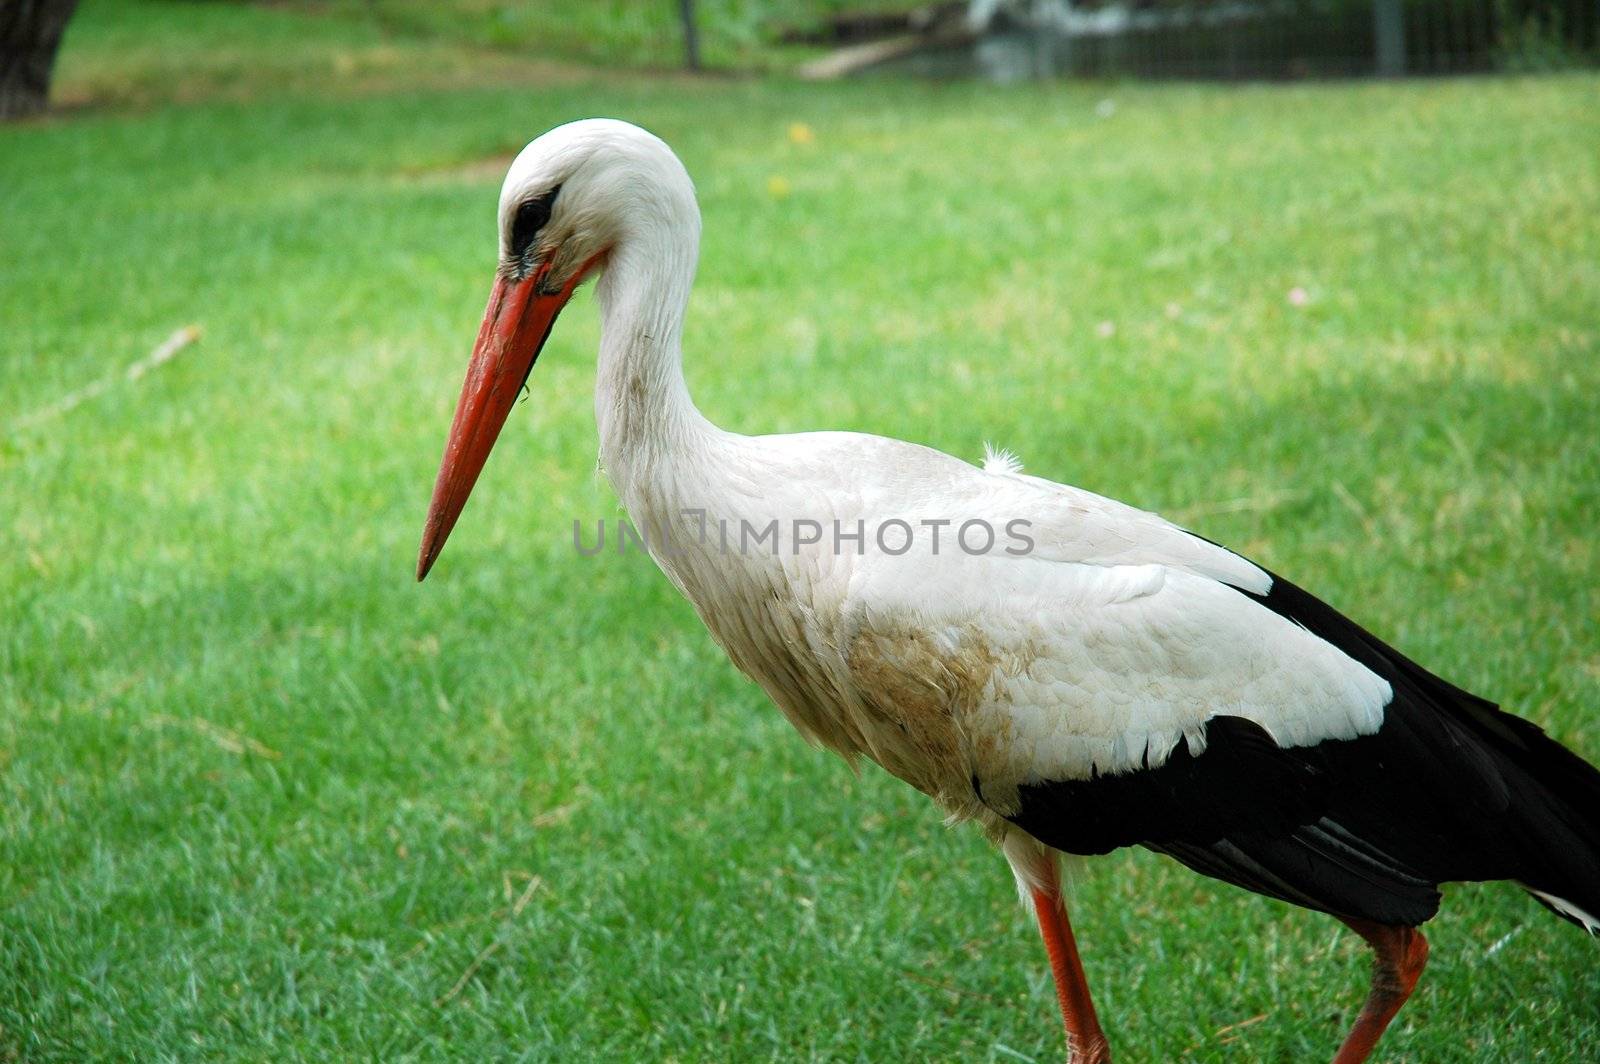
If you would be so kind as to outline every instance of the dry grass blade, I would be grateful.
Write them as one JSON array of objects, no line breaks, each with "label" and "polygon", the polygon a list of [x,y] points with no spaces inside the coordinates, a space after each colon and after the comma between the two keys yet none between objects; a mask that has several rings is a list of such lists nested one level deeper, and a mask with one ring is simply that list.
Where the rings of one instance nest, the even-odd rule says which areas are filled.
[{"label": "dry grass blade", "polygon": [[1233,1033],[1262,1022],[1268,1019],[1268,1014],[1259,1014],[1250,1018],[1220,1027],[1216,1032],[1217,1037],[1224,1041],[1234,1041],[1234,1037],[1228,1037]]},{"label": "dry grass blade", "polygon": [[581,807],[581,802],[572,802],[554,808],[533,817],[530,822],[533,827],[545,827],[561,824],[568,820],[577,809]]},{"label": "dry grass blade", "polygon": [[250,754],[272,760],[281,760],[283,756],[281,752],[243,734],[202,718],[179,718],[164,714],[156,714],[146,719],[149,727],[180,727],[187,728],[209,739],[222,749],[235,754]]},{"label": "dry grass blade", "polygon": [[[492,940],[478,952],[450,989],[434,1000],[434,1007],[440,1007],[454,999],[479,970],[487,959],[504,944],[500,936],[505,930],[524,910],[534,894],[542,884],[542,877],[536,874],[520,873],[528,877],[525,886],[511,906],[510,911],[503,916]],[[405,955],[409,957],[420,951],[425,943],[425,938]],[[511,873],[506,873],[503,882],[509,887]],[[497,909],[497,914],[505,911]]]},{"label": "dry grass blade", "polygon": [[519,916],[530,900],[533,894],[542,884],[542,877],[533,874],[529,879],[525,888],[513,905],[511,913],[512,918]]},{"label": "dry grass blade", "polygon": [[497,939],[492,941],[476,955],[449,990],[435,999],[433,1003],[435,1007],[442,1007],[457,996],[490,956],[502,946],[501,941]]},{"label": "dry grass blade", "polygon": [[109,390],[118,380],[137,381],[152,370],[171,360],[181,351],[198,340],[203,333],[199,324],[189,324],[177,330],[147,355],[128,366],[120,376],[113,374],[102,377],[14,422],[12,428],[16,430],[30,428],[64,414]]}]

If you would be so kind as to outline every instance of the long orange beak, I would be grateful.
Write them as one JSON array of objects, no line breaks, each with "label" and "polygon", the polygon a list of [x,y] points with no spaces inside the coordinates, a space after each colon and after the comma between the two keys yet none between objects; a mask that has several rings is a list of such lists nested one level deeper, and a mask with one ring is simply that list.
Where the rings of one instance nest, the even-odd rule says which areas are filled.
[{"label": "long orange beak", "polygon": [[520,281],[497,275],[476,341],[444,451],[423,534],[416,573],[418,582],[425,578],[442,549],[459,516],[514,403],[552,329],[555,320],[588,270],[581,268],[561,291],[550,295],[539,291],[548,269],[547,263]]}]

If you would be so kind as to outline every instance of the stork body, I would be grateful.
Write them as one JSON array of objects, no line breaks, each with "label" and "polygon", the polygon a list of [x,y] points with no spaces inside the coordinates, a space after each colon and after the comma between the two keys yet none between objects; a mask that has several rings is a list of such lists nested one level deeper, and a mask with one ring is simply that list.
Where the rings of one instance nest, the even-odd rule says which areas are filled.
[{"label": "stork body", "polygon": [[866,757],[933,798],[949,815],[975,821],[1001,848],[1035,907],[1050,956],[1074,1060],[1109,1060],[1058,888],[1057,857],[1143,844],[1204,874],[1341,919],[1371,943],[1379,962],[1368,1002],[1336,1061],[1363,1061],[1421,973],[1428,947],[1416,927],[1436,913],[1442,881],[1513,879],[1569,920],[1600,933],[1600,772],[1530,725],[1435,677],[1309,595],[1258,565],[1150,513],[1025,474],[1005,456],[978,467],[916,444],[847,432],[748,437],[715,428],[692,404],[681,373],[681,329],[697,254],[699,217],[688,175],[662,142],[626,123],[595,121],[560,127],[531,144],[514,163],[501,194],[501,267],[444,457],[419,564],[419,579],[434,561],[560,308],[589,272],[597,270],[602,332],[596,400],[602,463],[636,526],[651,534],[653,555],[737,666],[761,685],[803,736],[850,759]]}]

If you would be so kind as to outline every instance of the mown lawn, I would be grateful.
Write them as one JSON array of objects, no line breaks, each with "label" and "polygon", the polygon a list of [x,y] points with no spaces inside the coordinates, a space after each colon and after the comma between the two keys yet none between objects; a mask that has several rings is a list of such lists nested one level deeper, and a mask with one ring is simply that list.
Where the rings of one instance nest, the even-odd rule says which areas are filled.
[{"label": "mown lawn", "polygon": [[[494,259],[493,207],[504,157],[549,125],[590,114],[625,116],[661,132],[697,176],[707,233],[687,341],[690,384],[713,419],[753,432],[836,426],[908,437],[973,457],[986,439],[1018,450],[1031,470],[1168,512],[1309,585],[1447,676],[1515,707],[1591,757],[1600,756],[1600,117],[1597,77],[1284,87],[831,85],[602,74],[485,56],[486,88],[466,46],[354,34],[329,45],[314,15],[234,6],[155,4],[150,23],[91,2],[67,45],[62,93],[95,105],[0,134],[0,1060],[1057,1060],[1061,1042],[1043,956],[999,858],[895,781],[810,750],[724,659],[645,558],[576,556],[571,523],[618,514],[594,467],[592,298],[569,309],[433,578],[411,581],[423,511]],[[1123,1061],[1302,1061],[1328,1057],[1359,1002],[1366,956],[1332,921],[1219,886],[1142,852],[1099,860],[1077,890],[1075,916],[1104,1018]],[[1600,1041],[1600,946],[1503,885],[1451,890],[1423,988],[1385,1043],[1385,1061],[1580,1060]],[[81,60],[139,45],[158,68],[187,28],[280,71],[170,85],[130,59],[126,99]],[[204,339],[134,382],[122,370],[191,321]],[[52,419],[37,412],[108,375],[105,392]]]}]

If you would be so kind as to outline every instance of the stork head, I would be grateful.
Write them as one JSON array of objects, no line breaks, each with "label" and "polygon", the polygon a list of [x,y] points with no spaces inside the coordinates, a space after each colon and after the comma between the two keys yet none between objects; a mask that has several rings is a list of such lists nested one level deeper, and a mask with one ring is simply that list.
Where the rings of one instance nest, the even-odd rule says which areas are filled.
[{"label": "stork head", "polygon": [[499,264],[450,430],[426,522],[417,565],[417,580],[425,578],[460,514],[499,433],[562,308],[585,279],[603,268],[616,250],[657,229],[663,217],[682,211],[684,197],[694,212],[692,185],[676,156],[660,139],[626,122],[595,119],[559,126],[528,144],[511,164],[499,198]]}]

